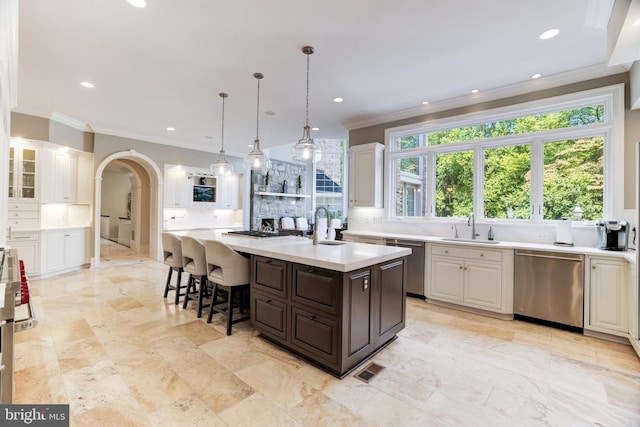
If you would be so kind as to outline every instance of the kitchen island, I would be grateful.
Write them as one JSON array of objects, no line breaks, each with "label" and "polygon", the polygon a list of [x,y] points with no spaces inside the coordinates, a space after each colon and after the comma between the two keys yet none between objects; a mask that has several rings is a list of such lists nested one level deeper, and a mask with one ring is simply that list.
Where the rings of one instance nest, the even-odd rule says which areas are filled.
[{"label": "kitchen island", "polygon": [[406,257],[412,252],[406,248],[378,246],[352,242],[332,245],[313,245],[310,239],[294,236],[273,237],[258,239],[227,235],[223,231],[194,230],[174,233],[179,236],[186,235],[202,240],[214,239],[222,241],[237,251],[251,255],[251,324],[267,339],[301,356],[338,377],[343,377],[392,341],[405,326],[406,308]]}]

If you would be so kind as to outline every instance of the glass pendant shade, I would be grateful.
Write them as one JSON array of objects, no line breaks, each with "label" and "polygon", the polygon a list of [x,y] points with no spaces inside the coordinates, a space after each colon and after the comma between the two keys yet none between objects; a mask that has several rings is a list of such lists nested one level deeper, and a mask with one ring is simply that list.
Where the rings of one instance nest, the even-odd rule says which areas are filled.
[{"label": "glass pendant shade", "polygon": [[306,118],[305,125],[303,129],[303,137],[292,147],[291,156],[294,161],[305,162],[311,161],[315,163],[321,160],[322,154],[321,147],[313,141],[310,135],[310,128],[308,123],[309,103],[309,55],[314,53],[313,47],[309,46],[302,47],[302,52],[306,55],[307,59],[306,99]]},{"label": "glass pendant shade", "polygon": [[228,161],[225,156],[224,145],[224,120],[225,104],[225,100],[229,95],[225,93],[220,93],[219,95],[222,99],[222,114],[221,137],[221,148],[220,153],[218,158],[215,162],[210,165],[210,169],[211,173],[215,176],[222,176],[231,174],[233,171],[233,167]]},{"label": "glass pendant shade", "polygon": [[300,141],[293,146],[291,154],[293,160],[303,162],[307,162],[311,160],[313,163],[320,161],[322,157],[322,153],[321,149],[310,137],[310,130],[309,126],[304,126],[303,137]]},{"label": "glass pendant shade", "polygon": [[254,76],[258,81],[257,88],[257,102],[256,125],[256,138],[254,142],[253,148],[249,154],[245,157],[244,164],[245,168],[253,170],[265,170],[270,168],[270,161],[267,155],[260,149],[259,130],[259,115],[260,109],[259,105],[260,97],[260,81],[264,76],[260,73],[255,73]]},{"label": "glass pendant shade", "polygon": [[244,164],[245,168],[249,168],[253,170],[262,170],[269,169],[270,165],[270,161],[268,157],[260,148],[260,141],[256,139],[252,150],[245,158]]}]

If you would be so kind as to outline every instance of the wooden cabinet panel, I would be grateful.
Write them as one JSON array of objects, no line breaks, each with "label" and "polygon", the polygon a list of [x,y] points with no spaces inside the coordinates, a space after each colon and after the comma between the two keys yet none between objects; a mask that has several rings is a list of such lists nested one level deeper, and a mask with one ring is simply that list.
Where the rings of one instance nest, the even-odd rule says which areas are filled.
[{"label": "wooden cabinet panel", "polygon": [[325,311],[332,314],[337,314],[339,309],[338,294],[339,289],[338,282],[338,274],[335,272],[302,265],[294,264],[293,269],[292,293],[291,296],[292,302],[294,302]]},{"label": "wooden cabinet panel", "polygon": [[287,298],[287,262],[258,256],[253,256],[252,281],[252,286],[256,289],[272,293],[281,298]]},{"label": "wooden cabinet panel", "polygon": [[597,331],[626,337],[629,331],[628,322],[628,313],[626,299],[628,294],[625,263],[617,260],[589,258],[587,265],[588,271],[584,277],[588,277],[588,313],[585,328]]},{"label": "wooden cabinet panel", "polygon": [[291,338],[291,343],[303,350],[312,354],[316,357],[320,357],[334,364],[337,363],[338,355],[338,326],[336,321],[330,318],[324,317],[296,306],[293,306],[291,310],[292,329]]},{"label": "wooden cabinet panel", "polygon": [[407,293],[405,289],[406,277],[405,264],[402,259],[379,266],[380,280],[377,282],[385,284],[378,291],[379,322],[378,337],[381,337],[388,333],[398,326],[404,323],[405,308],[406,298],[403,296]]},{"label": "wooden cabinet panel", "polygon": [[349,357],[372,344],[371,309],[371,291],[372,279],[370,270],[365,270],[348,276],[346,283],[349,305],[345,307],[346,311],[348,336],[347,339],[347,350]]},{"label": "wooden cabinet panel", "polygon": [[288,320],[287,315],[288,307],[286,303],[272,298],[261,293],[254,292],[251,310],[253,323],[256,328],[262,331],[268,332],[282,339],[287,339],[287,328]]},{"label": "wooden cabinet panel", "polygon": [[491,309],[499,309],[501,305],[501,286],[502,282],[501,275],[501,266],[498,264],[490,264],[470,263],[465,263],[464,301],[475,306],[484,307]]}]

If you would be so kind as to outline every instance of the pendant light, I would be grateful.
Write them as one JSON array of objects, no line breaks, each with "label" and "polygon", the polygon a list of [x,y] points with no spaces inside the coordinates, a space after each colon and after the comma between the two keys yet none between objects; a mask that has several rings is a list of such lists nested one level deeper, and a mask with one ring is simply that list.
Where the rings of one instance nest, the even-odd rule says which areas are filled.
[{"label": "pendant light", "polygon": [[247,156],[244,162],[245,168],[249,168],[253,170],[265,170],[270,168],[270,162],[268,156],[260,149],[259,130],[259,118],[260,108],[259,104],[260,96],[260,81],[264,76],[260,73],[255,73],[254,76],[257,80],[257,103],[256,126],[256,137],[252,151]]},{"label": "pendant light", "polygon": [[228,161],[225,156],[224,145],[224,122],[225,104],[225,100],[229,95],[226,93],[219,93],[219,95],[222,99],[222,109],[221,142],[221,148],[220,153],[218,158],[210,167],[211,173],[216,176],[222,176],[231,174],[233,170],[232,165]]},{"label": "pendant light", "polygon": [[303,138],[297,142],[292,149],[291,155],[293,160],[302,162],[306,162],[310,160],[314,162],[321,160],[322,153],[319,145],[315,143],[313,139],[310,136],[310,128],[308,123],[309,97],[309,55],[314,53],[313,47],[309,46],[302,47],[302,52],[307,56],[307,69],[306,92],[306,118],[305,125],[303,129]]}]

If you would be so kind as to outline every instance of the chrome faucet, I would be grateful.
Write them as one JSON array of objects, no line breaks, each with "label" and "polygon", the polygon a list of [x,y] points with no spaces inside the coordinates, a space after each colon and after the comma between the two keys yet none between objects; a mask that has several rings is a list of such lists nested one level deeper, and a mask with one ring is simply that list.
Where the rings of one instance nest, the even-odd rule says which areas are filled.
[{"label": "chrome faucet", "polygon": [[320,206],[316,208],[314,215],[314,226],[313,241],[313,245],[317,245],[318,243],[318,213],[320,210],[324,210],[326,218],[327,218],[327,224],[328,226],[329,217],[329,213],[326,207],[322,206]]},{"label": "chrome faucet", "polygon": [[455,230],[455,233],[454,238],[459,238],[458,231],[456,224],[453,224],[452,226],[452,230]]},{"label": "chrome faucet", "polygon": [[468,220],[468,226],[472,226],[471,239],[475,239],[480,235],[477,233],[476,232],[475,215],[472,211],[469,215]]}]

